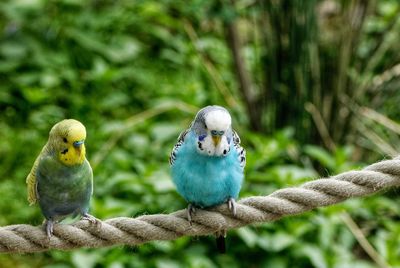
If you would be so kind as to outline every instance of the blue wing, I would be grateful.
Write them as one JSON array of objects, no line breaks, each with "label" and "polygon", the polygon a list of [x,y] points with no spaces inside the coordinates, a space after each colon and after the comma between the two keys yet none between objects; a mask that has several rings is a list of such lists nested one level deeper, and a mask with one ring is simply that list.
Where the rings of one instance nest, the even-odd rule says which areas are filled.
[{"label": "blue wing", "polygon": [[240,144],[241,141],[239,136],[236,131],[232,130],[232,134],[233,142],[235,148],[237,152],[239,162],[241,167],[244,168],[246,164],[246,152],[245,150]]},{"label": "blue wing", "polygon": [[169,162],[171,166],[173,165],[175,160],[176,160],[177,154],[177,152],[184,142],[185,137],[189,131],[190,129],[190,128],[180,133],[180,134],[178,138],[177,142],[174,146],[169,158]]}]

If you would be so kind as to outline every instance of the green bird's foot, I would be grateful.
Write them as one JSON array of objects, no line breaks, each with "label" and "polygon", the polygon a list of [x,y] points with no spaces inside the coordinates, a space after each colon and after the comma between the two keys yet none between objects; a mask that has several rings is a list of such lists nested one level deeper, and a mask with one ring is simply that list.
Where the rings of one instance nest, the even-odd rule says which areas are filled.
[{"label": "green bird's foot", "polygon": [[101,224],[101,221],[93,216],[87,213],[85,213],[84,215],[83,213],[81,220],[86,220],[90,222],[91,224],[95,224],[96,226]]},{"label": "green bird's foot", "polygon": [[236,217],[236,202],[234,198],[229,198],[227,202],[229,210],[231,210],[231,211],[234,217],[235,215]]},{"label": "green bird's foot", "polygon": [[45,230],[48,238],[50,239],[53,234],[53,232],[54,222],[51,220],[45,220],[44,227],[45,225]]},{"label": "green bird's foot", "polygon": [[192,215],[195,213],[196,209],[190,202],[187,208],[187,218],[189,222],[190,225],[192,225]]}]

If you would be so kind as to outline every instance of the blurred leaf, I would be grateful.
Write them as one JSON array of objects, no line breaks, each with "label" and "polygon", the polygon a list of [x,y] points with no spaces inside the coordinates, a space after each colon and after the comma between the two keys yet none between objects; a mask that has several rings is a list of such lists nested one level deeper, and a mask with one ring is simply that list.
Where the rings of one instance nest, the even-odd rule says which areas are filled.
[{"label": "blurred leaf", "polygon": [[77,251],[79,252],[74,252],[72,255],[72,262],[75,267],[80,268],[89,268],[94,267],[99,257],[97,254],[89,254],[81,252]]},{"label": "blurred leaf", "polygon": [[299,250],[299,253],[297,254],[302,254],[309,258],[314,267],[321,268],[327,268],[328,266],[328,264],[324,255],[323,251],[319,248],[315,246],[307,245],[302,245],[301,248],[297,249]]},{"label": "blurred leaf", "polygon": [[318,161],[324,166],[331,168],[334,168],[336,163],[335,159],[325,150],[322,148],[316,146],[308,145],[304,147],[304,152],[310,156],[314,159]]},{"label": "blurred leaf", "polygon": [[251,248],[255,246],[257,243],[258,239],[259,239],[257,235],[251,228],[246,226],[247,227],[243,227],[237,230],[237,232],[239,236],[246,244],[247,246]]},{"label": "blurred leaf", "polygon": [[276,233],[262,236],[258,241],[258,245],[267,251],[279,252],[295,243],[296,239],[294,237],[287,233],[283,232],[278,232]]},{"label": "blurred leaf", "polygon": [[183,267],[177,262],[172,260],[164,259],[159,259],[158,261],[157,259],[156,267],[159,268],[178,268]]}]

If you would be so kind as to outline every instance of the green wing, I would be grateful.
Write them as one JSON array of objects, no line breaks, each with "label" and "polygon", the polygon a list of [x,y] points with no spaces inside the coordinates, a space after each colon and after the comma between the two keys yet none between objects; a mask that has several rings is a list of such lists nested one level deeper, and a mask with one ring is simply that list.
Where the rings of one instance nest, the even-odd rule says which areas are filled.
[{"label": "green wing", "polygon": [[93,171],[91,166],[88,160],[86,159],[85,158],[85,162],[88,168],[90,179],[91,194],[89,195],[92,196],[93,194]]},{"label": "green wing", "polygon": [[47,149],[47,144],[46,144],[39,155],[36,159],[31,170],[26,179],[27,189],[27,199],[29,203],[29,205],[33,205],[38,202],[39,196],[37,192],[37,181],[36,174],[40,159]]},{"label": "green wing", "polygon": [[41,155],[41,153],[36,159],[32,168],[26,179],[27,189],[27,199],[30,205],[34,205],[37,201],[38,199],[38,195],[36,189],[37,181],[36,177],[36,173]]}]

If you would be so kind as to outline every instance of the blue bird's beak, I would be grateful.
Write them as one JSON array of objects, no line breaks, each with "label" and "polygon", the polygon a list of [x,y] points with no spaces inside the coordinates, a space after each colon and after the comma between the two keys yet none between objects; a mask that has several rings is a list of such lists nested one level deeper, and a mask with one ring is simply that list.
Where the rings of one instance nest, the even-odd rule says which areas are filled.
[{"label": "blue bird's beak", "polygon": [[220,143],[222,135],[224,134],[224,131],[220,131],[212,130],[211,133],[212,138],[214,145],[214,146],[218,146],[219,142]]},{"label": "blue bird's beak", "polygon": [[75,141],[73,144],[73,145],[75,148],[79,148],[83,143],[84,145],[84,140],[80,140],[82,141]]},{"label": "blue bird's beak", "polygon": [[212,136],[212,141],[213,139],[214,146],[218,146],[218,144],[219,144],[221,140],[221,136]]}]

